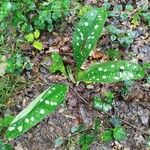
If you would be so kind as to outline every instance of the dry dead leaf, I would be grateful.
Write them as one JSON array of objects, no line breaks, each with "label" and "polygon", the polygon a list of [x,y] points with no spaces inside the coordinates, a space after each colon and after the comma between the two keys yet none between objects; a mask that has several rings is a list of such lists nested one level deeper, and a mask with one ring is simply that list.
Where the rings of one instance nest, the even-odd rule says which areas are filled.
[{"label": "dry dead leaf", "polygon": [[103,58],[103,57],[105,54],[97,50],[93,52],[93,58],[95,59],[99,59]]}]

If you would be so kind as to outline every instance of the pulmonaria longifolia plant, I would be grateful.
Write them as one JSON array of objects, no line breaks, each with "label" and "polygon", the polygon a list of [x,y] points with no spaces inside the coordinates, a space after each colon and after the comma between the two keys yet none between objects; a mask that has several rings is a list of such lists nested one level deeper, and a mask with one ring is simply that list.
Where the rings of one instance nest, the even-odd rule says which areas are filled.
[{"label": "pulmonaria longifolia plant", "polygon": [[[73,51],[74,57],[76,64],[76,71],[75,82],[81,82],[79,81],[98,83],[111,83],[126,80],[140,79],[140,78],[144,77],[145,73],[144,69],[140,65],[126,61],[121,60],[119,61],[110,61],[102,63],[98,63],[94,64],[85,70],[81,70],[82,65],[88,57],[91,52],[94,48],[98,40],[102,33],[103,28],[106,21],[107,15],[107,11],[102,8],[95,8],[88,11],[81,19],[75,29],[73,36]],[[68,91],[68,85],[58,83],[53,85],[46,90],[30,103],[23,111],[19,113],[16,117],[11,123],[6,132],[7,139],[13,139],[21,135],[27,131],[34,126],[50,113],[52,113],[64,100]],[[63,63],[63,59],[59,55],[58,53],[52,53],[52,59],[53,63],[49,70],[52,72],[61,71],[63,75],[71,77],[68,68],[66,69]]]}]

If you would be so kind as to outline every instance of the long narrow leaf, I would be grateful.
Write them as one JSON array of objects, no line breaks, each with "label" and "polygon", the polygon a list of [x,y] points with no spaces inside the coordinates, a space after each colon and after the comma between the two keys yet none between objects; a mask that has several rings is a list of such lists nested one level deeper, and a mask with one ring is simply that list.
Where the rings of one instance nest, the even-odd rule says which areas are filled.
[{"label": "long narrow leaf", "polygon": [[80,81],[91,82],[106,83],[110,83],[122,81],[127,80],[135,80],[143,78],[145,74],[144,69],[139,65],[135,63],[131,63],[126,61],[108,61],[110,62],[100,63],[96,64],[90,67],[79,75],[78,80]]},{"label": "long narrow leaf", "polygon": [[23,111],[19,113],[16,117],[11,123],[6,132],[6,138],[10,140],[11,139],[13,139],[21,135],[27,131],[32,127],[34,126],[50,113],[51,113],[62,103],[65,98],[68,88],[66,85],[62,84],[56,84],[46,90],[30,103]]},{"label": "long narrow leaf", "polygon": [[84,15],[79,22],[75,30],[73,37],[73,45],[74,57],[76,62],[77,70],[79,71],[80,68],[95,46],[97,42],[99,37],[100,37],[102,33],[103,27],[105,23],[107,15],[107,11],[105,9],[101,8],[93,8]]}]

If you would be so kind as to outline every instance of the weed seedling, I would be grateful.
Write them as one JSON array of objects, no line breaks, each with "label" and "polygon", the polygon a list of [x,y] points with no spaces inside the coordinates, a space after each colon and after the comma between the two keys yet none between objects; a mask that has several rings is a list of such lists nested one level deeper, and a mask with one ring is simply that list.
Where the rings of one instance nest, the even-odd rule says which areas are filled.
[{"label": "weed seedling", "polygon": [[40,33],[39,30],[37,30],[33,33],[31,33],[25,36],[25,39],[30,43],[34,46],[33,47],[39,50],[42,50],[43,48],[43,44],[37,39],[40,37]]}]

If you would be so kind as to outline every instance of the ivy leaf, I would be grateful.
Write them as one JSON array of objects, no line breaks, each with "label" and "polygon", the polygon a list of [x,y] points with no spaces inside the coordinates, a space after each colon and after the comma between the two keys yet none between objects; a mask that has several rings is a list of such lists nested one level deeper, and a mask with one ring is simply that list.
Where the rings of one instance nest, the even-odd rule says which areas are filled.
[{"label": "ivy leaf", "polygon": [[24,110],[19,113],[11,123],[9,127],[6,132],[6,138],[9,140],[13,139],[19,136],[20,136],[38,123],[45,117],[50,113],[54,112],[55,109],[64,101],[68,88],[65,84],[56,84],[51,87],[50,87],[42,93],[29,104]]},{"label": "ivy leaf", "polygon": [[78,80],[80,81],[91,82],[106,83],[110,83],[129,80],[135,80],[140,79],[144,77],[145,73],[144,69],[139,65],[135,63],[133,63],[126,61],[108,61],[110,62],[98,63],[97,63],[93,65],[83,72],[80,72],[79,76],[78,74]]},{"label": "ivy leaf", "polygon": [[61,73],[66,76],[67,74],[65,70],[65,67],[64,66],[62,57],[57,53],[54,52],[54,54],[53,52],[51,56],[52,64],[50,67],[50,71],[51,73],[55,73],[57,71],[63,72]]},{"label": "ivy leaf", "polygon": [[101,8],[94,8],[87,12],[81,19],[77,26],[73,35],[73,49],[75,61],[76,61],[77,70],[78,72],[80,68],[95,46],[97,42],[99,37],[101,36],[103,28],[104,25],[106,20],[107,12],[105,9]]},{"label": "ivy leaf", "polygon": [[42,50],[43,48],[43,44],[39,41],[34,41],[33,45],[34,47],[35,48],[39,50]]}]

